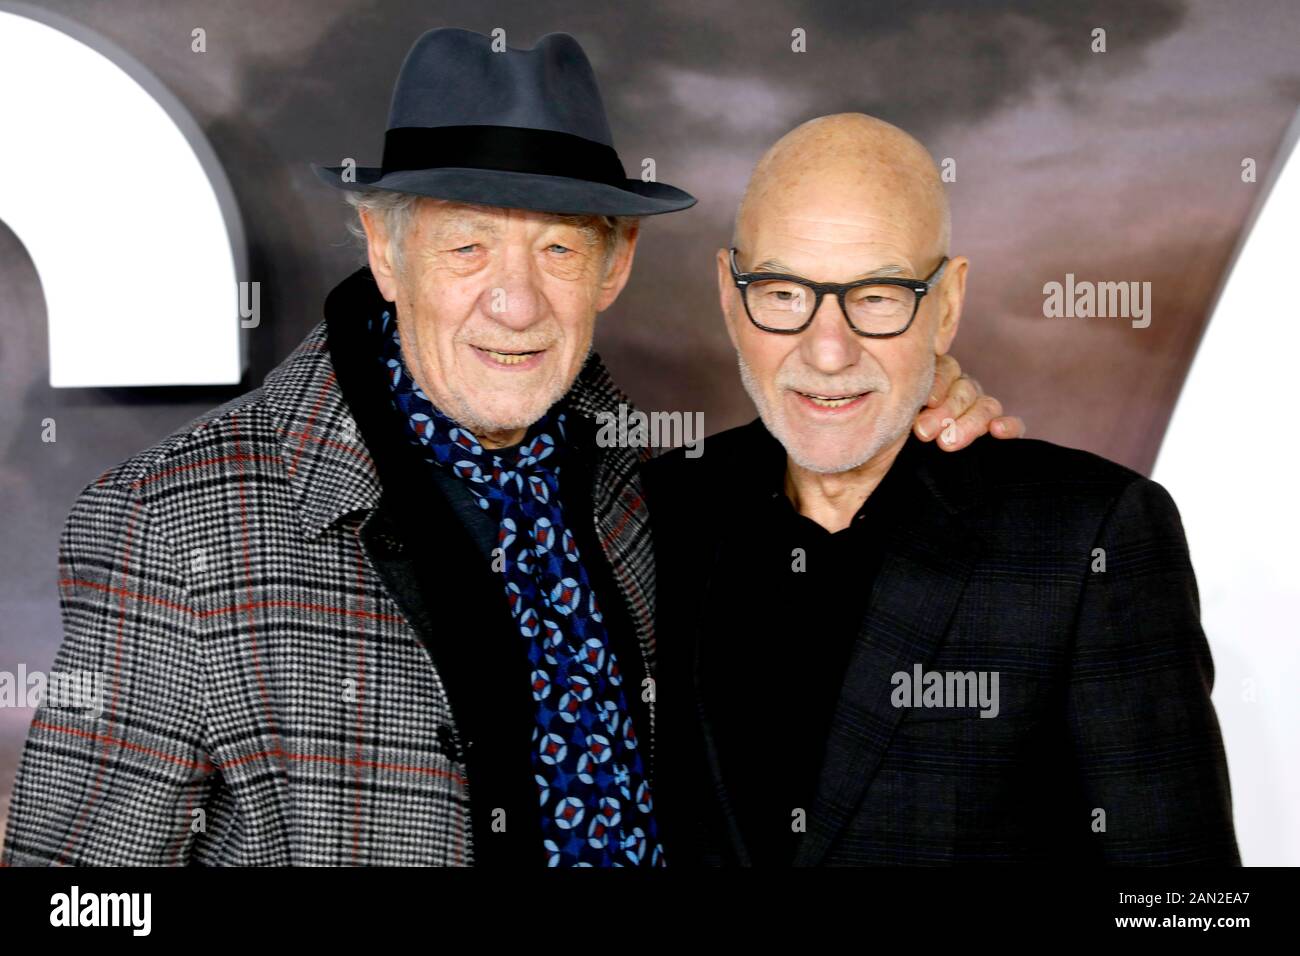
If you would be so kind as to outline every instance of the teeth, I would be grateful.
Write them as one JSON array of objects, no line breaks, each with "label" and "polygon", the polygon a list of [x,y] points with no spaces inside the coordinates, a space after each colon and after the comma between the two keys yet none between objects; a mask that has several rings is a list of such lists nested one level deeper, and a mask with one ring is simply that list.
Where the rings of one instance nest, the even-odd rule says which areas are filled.
[{"label": "teeth", "polygon": [[504,365],[515,365],[520,364],[536,353],[526,353],[518,354],[499,352],[488,349],[483,349],[494,361]]},{"label": "teeth", "polygon": [[836,408],[844,406],[857,399],[861,395],[856,395],[837,398],[827,398],[804,393],[800,393],[819,407],[832,408]]}]

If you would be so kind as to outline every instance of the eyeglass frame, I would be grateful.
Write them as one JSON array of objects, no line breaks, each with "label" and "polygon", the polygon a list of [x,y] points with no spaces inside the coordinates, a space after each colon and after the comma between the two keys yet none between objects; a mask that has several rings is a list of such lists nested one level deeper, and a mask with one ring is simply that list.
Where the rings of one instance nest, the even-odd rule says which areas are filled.
[{"label": "eyeglass frame", "polygon": [[[738,270],[735,257],[738,250],[733,246],[730,250],[730,266],[734,284],[739,291],[748,318],[755,327],[774,334],[797,334],[803,332],[812,324],[824,295],[829,292],[834,292],[845,320],[851,330],[859,336],[877,338],[895,337],[904,334],[913,324],[923,298],[940,280],[950,258],[945,255],[934,271],[925,280],[897,277],[880,277],[863,279],[848,283],[819,283],[800,276],[778,273],[742,273]],[[896,332],[866,332],[855,327],[850,320],[845,301],[845,294],[854,287],[883,284],[911,289],[915,295],[913,312],[905,326]],[[806,322],[798,328],[780,329],[763,325],[754,318],[748,304],[746,287],[756,281],[781,280],[794,282],[815,292],[815,303]]]}]

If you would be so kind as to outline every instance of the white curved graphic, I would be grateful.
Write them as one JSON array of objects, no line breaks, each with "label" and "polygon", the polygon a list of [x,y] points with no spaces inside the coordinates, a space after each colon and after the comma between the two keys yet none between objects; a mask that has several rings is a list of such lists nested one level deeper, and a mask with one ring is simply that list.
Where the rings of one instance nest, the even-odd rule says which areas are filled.
[{"label": "white curved graphic", "polygon": [[1290,420],[1298,392],[1295,366],[1300,352],[1300,306],[1294,287],[1300,216],[1300,117],[1298,113],[1275,164],[1272,186],[1240,184],[1241,189],[1259,189],[1263,198],[1245,235],[1181,393],[1152,475],[1170,490],[1182,514],[1200,590],[1203,620],[1217,668],[1214,700],[1225,737],[1239,845],[1245,865],[1300,865],[1300,635],[1296,611],[1300,596],[1300,508],[1296,508],[1298,444]]},{"label": "white curved graphic", "polygon": [[0,217],[25,245],[39,275],[48,312],[51,387],[238,384],[244,368],[244,335],[240,320],[238,283],[244,270],[244,233],[229,182],[199,127],[175,98],[142,66],[82,25],[26,5],[0,3]]}]

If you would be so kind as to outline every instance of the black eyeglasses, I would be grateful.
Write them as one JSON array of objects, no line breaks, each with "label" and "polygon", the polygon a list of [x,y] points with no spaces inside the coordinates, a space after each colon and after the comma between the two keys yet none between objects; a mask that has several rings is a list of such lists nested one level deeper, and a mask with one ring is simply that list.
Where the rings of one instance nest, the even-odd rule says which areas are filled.
[{"label": "black eyeglasses", "polygon": [[810,326],[825,293],[835,293],[850,329],[859,335],[871,337],[892,337],[905,333],[915,319],[922,297],[939,282],[949,260],[946,256],[925,280],[891,277],[869,278],[845,284],[813,282],[798,276],[776,273],[740,273],[736,264],[737,248],[730,249],[730,264],[733,280],[740,291],[749,320],[761,330],[781,334],[797,334]]}]

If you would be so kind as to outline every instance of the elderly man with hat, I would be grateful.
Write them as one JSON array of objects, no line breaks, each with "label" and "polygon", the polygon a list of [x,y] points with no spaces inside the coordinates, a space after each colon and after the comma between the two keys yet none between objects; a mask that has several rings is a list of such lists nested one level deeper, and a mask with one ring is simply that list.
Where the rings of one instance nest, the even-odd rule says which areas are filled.
[{"label": "elderly man with hat", "polygon": [[[17,778],[3,860],[11,864],[662,866],[673,858],[657,822],[654,794],[654,567],[636,450],[598,444],[595,415],[626,401],[590,349],[596,316],[614,302],[630,275],[639,218],[687,209],[695,198],[669,185],[625,178],[588,60],[572,36],[551,33],[530,50],[493,50],[490,37],[446,28],[423,34],[405,59],[393,94],[381,168],[316,167],[357,206],[370,261],[327,296],[324,319],[260,387],[214,410],[90,482],[74,505],[60,541],[63,638],[54,669],[103,673],[106,699],[99,714],[38,707]],[[1000,413],[953,365],[935,381],[968,441]]]}]

